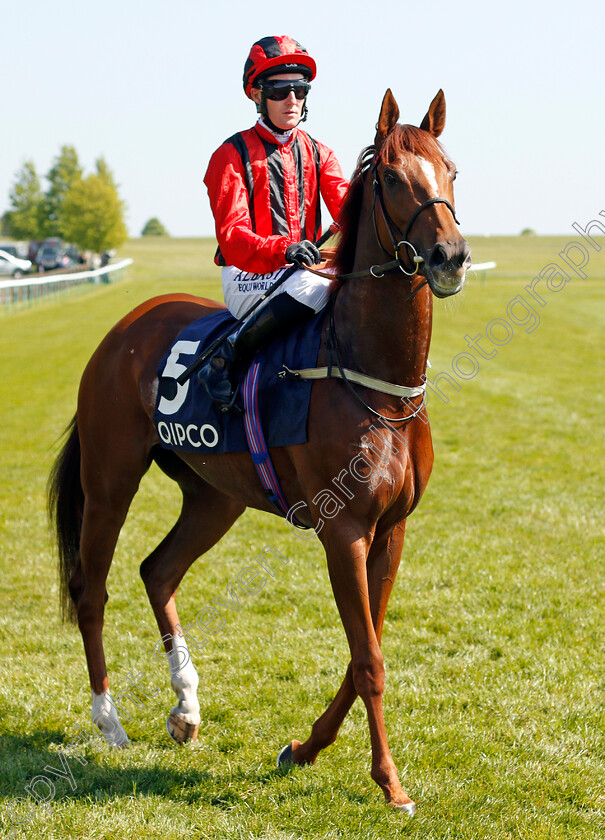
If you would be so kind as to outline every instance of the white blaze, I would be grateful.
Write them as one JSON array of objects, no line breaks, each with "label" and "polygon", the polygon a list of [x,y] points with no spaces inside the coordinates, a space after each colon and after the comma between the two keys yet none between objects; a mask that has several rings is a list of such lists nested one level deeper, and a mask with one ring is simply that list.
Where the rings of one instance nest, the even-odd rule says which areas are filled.
[{"label": "white blaze", "polygon": [[420,166],[434,194],[432,197],[437,197],[439,193],[435,171],[433,164],[422,157],[418,157]]}]

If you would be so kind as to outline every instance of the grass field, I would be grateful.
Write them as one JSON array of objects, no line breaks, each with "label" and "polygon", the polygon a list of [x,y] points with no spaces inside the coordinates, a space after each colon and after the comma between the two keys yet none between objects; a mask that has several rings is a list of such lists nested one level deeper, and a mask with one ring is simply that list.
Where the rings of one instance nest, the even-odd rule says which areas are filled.
[{"label": "grass field", "polygon": [[[470,840],[601,840],[605,835],[605,683],[602,491],[605,257],[592,253],[586,279],[573,279],[557,293],[541,286],[543,302],[527,309],[533,298],[524,287],[566,246],[566,238],[492,238],[471,240],[475,262],[495,259],[499,266],[484,280],[471,276],[463,294],[435,305],[431,376],[447,371],[459,390],[442,380],[443,399],[433,392],[429,403],[436,457],[428,492],[409,523],[403,562],[387,615],[383,647],[387,669],[385,711],[391,747],[405,786],[419,806],[413,821],[389,812],[369,776],[370,750],[365,711],[358,701],[335,742],[311,769],[274,770],[276,751],[293,737],[304,738],[342,680],[348,657],[319,542],[298,540],[278,518],[249,510],[220,544],[191,569],[178,599],[182,621],[188,624],[213,597],[222,597],[245,563],[271,545],[290,560],[260,593],[242,598],[242,609],[195,659],[200,675],[201,726],[198,745],[180,748],[170,742],[163,724],[173,700],[165,664],[152,653],[158,632],[137,571],[141,561],[170,528],[179,510],[179,492],[154,467],[146,477],[123,531],[109,579],[105,642],[113,691],[125,688],[136,671],[153,696],[140,707],[131,704],[125,726],[133,743],[129,750],[114,752],[89,746],[61,777],[44,768],[60,768],[60,749],[81,729],[91,731],[88,679],[79,631],[59,621],[55,554],[45,520],[45,484],[59,436],[74,412],[78,381],[87,359],[112,324],[137,303],[160,292],[181,291],[213,297],[220,295],[212,242],[200,240],[135,240],[120,255],[135,258],[126,281],[0,319],[2,423],[0,429],[2,578],[0,720],[0,817],[3,837],[52,838],[267,838],[464,838]],[[466,335],[497,351],[490,359],[473,350],[479,369],[472,373]],[[30,786],[49,806],[33,804]],[[36,776],[51,778],[55,792],[48,789]],[[505,320],[514,334],[503,342]]]}]

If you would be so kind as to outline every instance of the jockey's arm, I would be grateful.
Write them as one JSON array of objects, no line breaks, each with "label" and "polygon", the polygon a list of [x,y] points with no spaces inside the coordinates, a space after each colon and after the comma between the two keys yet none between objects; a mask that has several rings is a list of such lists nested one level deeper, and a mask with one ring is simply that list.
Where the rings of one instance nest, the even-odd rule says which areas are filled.
[{"label": "jockey's arm", "polygon": [[221,253],[226,265],[237,265],[251,272],[262,274],[274,271],[285,264],[285,251],[293,240],[283,236],[261,236],[253,231],[247,190],[244,173],[233,160],[227,160],[222,146],[213,156],[204,180],[208,189],[209,198],[215,221],[216,235]]}]

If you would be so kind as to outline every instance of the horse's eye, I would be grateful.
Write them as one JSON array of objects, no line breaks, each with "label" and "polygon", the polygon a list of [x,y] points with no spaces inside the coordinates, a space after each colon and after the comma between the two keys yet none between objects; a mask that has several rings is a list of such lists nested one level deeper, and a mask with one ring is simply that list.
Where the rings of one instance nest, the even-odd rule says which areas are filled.
[{"label": "horse's eye", "polygon": [[398,180],[395,174],[390,171],[386,171],[384,175],[384,181],[387,186],[394,186]]}]

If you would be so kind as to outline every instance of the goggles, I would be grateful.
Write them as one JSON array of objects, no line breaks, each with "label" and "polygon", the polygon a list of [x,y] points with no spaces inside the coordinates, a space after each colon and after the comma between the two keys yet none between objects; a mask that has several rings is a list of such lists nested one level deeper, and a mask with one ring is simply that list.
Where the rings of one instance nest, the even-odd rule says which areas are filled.
[{"label": "goggles", "polygon": [[274,101],[284,101],[289,95],[293,91],[297,100],[304,100],[308,94],[311,88],[311,84],[305,80],[283,80],[275,79],[262,82],[260,87],[265,98]]}]

